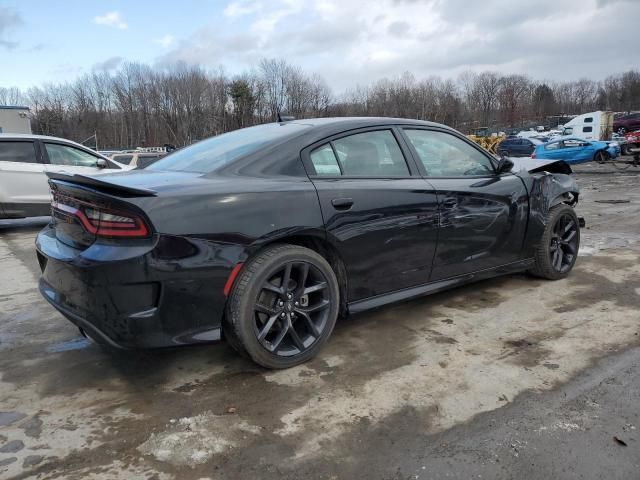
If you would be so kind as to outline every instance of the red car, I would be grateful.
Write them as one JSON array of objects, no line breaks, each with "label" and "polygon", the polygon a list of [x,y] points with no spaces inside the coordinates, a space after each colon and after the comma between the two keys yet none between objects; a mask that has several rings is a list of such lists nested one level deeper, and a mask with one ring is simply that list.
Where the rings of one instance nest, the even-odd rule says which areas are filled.
[{"label": "red car", "polygon": [[631,155],[631,149],[640,148],[640,129],[635,131],[626,133],[624,137],[625,139],[625,143],[621,145],[621,151],[622,155]]},{"label": "red car", "polygon": [[640,113],[631,113],[633,114],[624,115],[614,119],[613,126],[614,131],[624,135],[627,132],[634,131],[640,129]]}]

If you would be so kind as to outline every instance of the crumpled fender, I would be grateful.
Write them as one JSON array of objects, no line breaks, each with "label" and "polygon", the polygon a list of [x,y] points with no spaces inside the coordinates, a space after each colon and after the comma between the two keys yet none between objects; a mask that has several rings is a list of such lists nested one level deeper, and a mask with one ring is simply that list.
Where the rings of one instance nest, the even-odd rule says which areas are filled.
[{"label": "crumpled fender", "polygon": [[[529,220],[524,245],[525,252],[532,256],[546,227],[549,210],[560,203],[565,203],[572,206],[577,204],[580,190],[574,178],[566,173],[553,173],[546,171],[539,171],[531,172],[524,169],[514,173],[522,179],[529,193]],[[565,165],[553,165],[550,169],[557,168],[566,172],[565,166],[571,172],[570,167],[564,162],[553,162]]]}]

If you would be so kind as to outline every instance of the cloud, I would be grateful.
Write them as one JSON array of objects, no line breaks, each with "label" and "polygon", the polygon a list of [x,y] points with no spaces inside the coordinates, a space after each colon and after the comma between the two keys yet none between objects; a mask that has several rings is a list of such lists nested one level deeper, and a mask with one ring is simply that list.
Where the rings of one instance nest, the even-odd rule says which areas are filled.
[{"label": "cloud", "polygon": [[128,24],[122,19],[119,11],[112,11],[106,13],[102,15],[95,16],[93,20],[95,24],[107,26],[118,29],[123,30],[128,28]]},{"label": "cloud", "polygon": [[118,56],[113,56],[102,62],[99,62],[93,65],[92,69],[95,71],[103,71],[108,72],[117,69],[121,65],[125,58]]},{"label": "cloud", "polygon": [[7,36],[8,32],[18,27],[22,26],[24,22],[19,14],[10,8],[0,7],[0,47],[3,47],[9,50],[16,48],[20,42],[8,40]]},{"label": "cloud", "polygon": [[225,8],[223,12],[225,16],[234,18],[235,17],[239,17],[255,13],[260,10],[260,2],[254,1],[240,0],[242,1],[233,1],[228,4]]},{"label": "cloud", "polygon": [[164,48],[168,48],[175,44],[176,40],[176,39],[173,35],[169,34],[165,34],[165,35],[159,38],[157,38],[153,39],[153,42],[157,44],[162,46]]},{"label": "cloud", "polygon": [[[394,77],[408,70],[420,78],[436,75],[453,78],[463,71],[494,70],[503,73],[525,74],[537,79],[562,80],[584,77],[602,79],[611,74],[638,67],[637,54],[633,48],[620,49],[620,45],[634,45],[637,20],[640,16],[640,0],[583,0],[577,10],[573,1],[537,0],[534,8],[526,8],[512,0],[487,0],[483,2],[471,2],[467,0],[379,0],[367,3],[364,9],[362,0],[272,0],[268,2],[237,0],[228,3],[224,11],[224,21],[213,26],[202,25],[159,58],[160,64],[178,61],[212,67],[222,64],[233,70],[250,69],[263,57],[280,58],[301,66],[310,73],[320,73],[338,91],[359,83],[369,84],[383,77]],[[623,16],[618,7],[624,8]]]}]

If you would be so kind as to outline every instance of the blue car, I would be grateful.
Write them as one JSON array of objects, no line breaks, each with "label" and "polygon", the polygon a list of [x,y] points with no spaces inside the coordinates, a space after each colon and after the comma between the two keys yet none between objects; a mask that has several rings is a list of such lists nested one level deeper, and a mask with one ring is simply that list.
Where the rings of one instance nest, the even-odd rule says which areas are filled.
[{"label": "blue car", "polygon": [[575,164],[588,162],[594,160],[598,162],[602,162],[616,157],[620,155],[620,148],[617,144],[604,141],[590,141],[574,137],[565,137],[536,146],[530,158],[539,159],[543,159],[562,160],[570,164]]}]

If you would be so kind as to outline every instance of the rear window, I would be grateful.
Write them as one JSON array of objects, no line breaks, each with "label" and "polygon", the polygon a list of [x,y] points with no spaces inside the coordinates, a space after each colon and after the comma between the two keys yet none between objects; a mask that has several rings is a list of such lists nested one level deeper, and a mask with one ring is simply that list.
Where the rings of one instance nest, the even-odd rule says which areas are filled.
[{"label": "rear window", "polygon": [[254,153],[271,144],[280,143],[289,137],[293,137],[304,129],[309,127],[308,125],[292,123],[272,123],[238,130],[213,137],[177,151],[152,164],[148,169],[154,171],[179,171],[199,173],[209,173],[225,166],[237,159]]},{"label": "rear window", "polygon": [[37,163],[34,142],[22,142],[2,141],[0,144],[0,161],[16,162],[33,163]]}]

